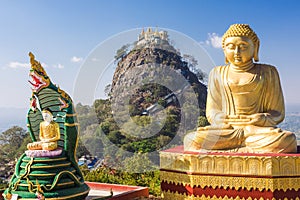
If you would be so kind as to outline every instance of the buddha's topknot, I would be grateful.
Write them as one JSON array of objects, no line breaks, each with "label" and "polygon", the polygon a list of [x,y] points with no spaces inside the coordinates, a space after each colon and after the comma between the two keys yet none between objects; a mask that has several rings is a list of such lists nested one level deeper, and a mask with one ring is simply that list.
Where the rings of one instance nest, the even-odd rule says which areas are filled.
[{"label": "buddha's topknot", "polygon": [[259,48],[259,39],[256,34],[250,27],[248,24],[234,24],[229,27],[229,28],[225,33],[222,38],[222,46],[224,49],[224,43],[226,39],[226,38],[231,37],[239,36],[243,36],[247,37],[252,40],[253,44],[258,46]]}]

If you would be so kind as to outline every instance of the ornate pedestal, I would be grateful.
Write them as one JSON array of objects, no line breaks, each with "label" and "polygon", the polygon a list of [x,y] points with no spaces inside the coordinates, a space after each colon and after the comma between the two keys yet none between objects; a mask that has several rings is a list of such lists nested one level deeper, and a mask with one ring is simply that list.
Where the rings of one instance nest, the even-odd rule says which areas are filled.
[{"label": "ornate pedestal", "polygon": [[[90,189],[87,184],[85,184],[80,171],[66,156],[64,150],[61,156],[49,157],[34,157],[31,151],[29,156],[23,154],[18,161],[15,168],[15,173],[10,181],[9,188],[4,193],[5,199],[9,200],[11,198],[6,194],[10,193],[18,197],[18,199],[27,200],[34,200],[38,198],[37,192],[41,192],[46,200],[83,200],[88,194]],[[41,152],[37,151],[40,156]]]},{"label": "ornate pedestal", "polygon": [[221,153],[206,153],[184,152],[182,145],[178,147],[166,150],[161,152],[160,157],[161,188],[165,200],[179,200],[218,199],[287,199],[300,199],[300,154],[261,154]]}]

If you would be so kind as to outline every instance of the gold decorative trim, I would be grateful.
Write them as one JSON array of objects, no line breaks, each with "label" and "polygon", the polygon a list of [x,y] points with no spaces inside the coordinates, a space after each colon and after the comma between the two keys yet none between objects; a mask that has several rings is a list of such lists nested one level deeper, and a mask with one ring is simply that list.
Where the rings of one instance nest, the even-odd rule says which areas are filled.
[{"label": "gold decorative trim", "polygon": [[[31,166],[31,169],[47,169],[61,167],[66,167],[71,166],[71,163],[66,163],[62,164],[53,165],[41,166]],[[21,168],[26,168],[23,166],[21,166]]]},{"label": "gold decorative trim", "polygon": [[[183,194],[179,194],[178,192],[174,193],[173,193],[169,191],[164,191],[162,195],[164,200],[257,200],[259,199],[254,198],[254,199],[250,197],[246,198],[242,198],[238,196],[234,198],[226,196],[222,197],[217,197],[216,195],[212,196],[213,197],[203,195],[200,197],[201,196],[197,196],[191,195],[191,196]],[[262,196],[259,200],[277,200],[273,197],[272,199],[266,198],[262,198]],[[297,196],[294,200],[300,200],[299,196],[298,198]],[[286,197],[285,200],[290,199]]]},{"label": "gold decorative trim", "polygon": [[179,173],[171,172],[160,171],[160,175],[161,181],[165,181],[168,183],[174,183],[177,185],[181,184],[186,185],[190,185],[191,187],[195,186],[203,188],[206,187],[211,187],[214,189],[218,187],[222,187],[225,189],[229,188],[237,190],[238,189],[248,189],[246,190],[254,189],[258,189],[259,191],[268,190],[273,192],[276,190],[281,190],[281,189],[285,192],[289,190],[293,189],[300,192],[300,177],[281,178],[279,177],[274,178],[267,177],[269,178],[256,177],[258,178],[250,177],[242,177],[214,175],[215,176],[201,175],[192,175]]},{"label": "gold decorative trim", "polygon": [[64,123],[65,126],[73,127],[74,126],[79,126],[79,123]]},{"label": "gold decorative trim", "polygon": [[67,117],[72,117],[77,116],[77,113],[72,113],[74,114],[66,114]]},{"label": "gold decorative trim", "polygon": [[[62,186],[73,185],[76,183],[72,182],[67,182],[63,183],[60,183],[55,186]],[[28,187],[30,185],[28,184],[18,184],[18,186]],[[51,187],[51,185],[46,185],[46,187]],[[33,185],[33,187],[37,187],[37,185]]]},{"label": "gold decorative trim", "polygon": [[173,170],[178,171],[202,174],[213,174],[220,175],[218,174],[231,175],[240,175],[263,176],[282,177],[291,176],[300,176],[300,158],[299,154],[291,155],[287,156],[283,154],[283,156],[279,155],[266,155],[268,156],[261,155],[261,156],[226,154],[207,154],[203,153],[195,154],[184,153],[170,152],[160,152],[160,168]]},{"label": "gold decorative trim", "polygon": [[[29,176],[44,176],[42,177],[51,176],[56,176],[56,173],[50,173],[52,174],[48,173],[50,174],[29,174]],[[73,170],[70,172],[75,173],[76,173],[76,170]],[[23,175],[22,173],[21,176]]]},{"label": "gold decorative trim", "polygon": [[70,175],[71,177],[72,175],[72,179],[76,181],[74,181],[76,185],[78,183],[82,184],[84,183],[80,183],[80,182],[77,176],[73,175],[75,174],[68,171],[63,171],[61,172],[56,176],[59,178],[55,178],[55,181],[51,184],[53,185],[49,188],[44,188],[48,191],[51,191],[53,189],[52,186],[56,187],[55,186],[57,183],[58,185],[58,182],[61,176],[66,173]]},{"label": "gold decorative trim", "polygon": [[[59,158],[47,159],[40,160],[34,159],[33,161],[34,163],[45,162],[49,162],[64,161],[68,159],[65,157],[61,157],[63,158]],[[31,160],[26,159],[22,159],[23,162],[28,162]]]}]

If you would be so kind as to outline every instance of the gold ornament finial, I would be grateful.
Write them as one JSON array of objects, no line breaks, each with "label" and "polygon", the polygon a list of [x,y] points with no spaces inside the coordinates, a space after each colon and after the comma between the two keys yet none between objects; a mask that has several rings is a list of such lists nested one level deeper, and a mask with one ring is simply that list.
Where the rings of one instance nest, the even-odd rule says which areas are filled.
[{"label": "gold ornament finial", "polygon": [[29,52],[30,61],[31,65],[31,69],[38,72],[40,74],[46,77],[47,75],[46,71],[44,69],[41,65],[40,62],[36,61],[35,58],[34,54],[31,52]]},{"label": "gold ornament finial", "polygon": [[29,52],[30,62],[32,64],[34,64],[35,58],[34,54],[31,52]]},{"label": "gold ornament finial", "polygon": [[258,58],[258,51],[260,43],[259,39],[255,32],[252,30],[248,24],[234,24],[229,27],[229,28],[224,34],[222,38],[222,46],[224,50],[224,47],[226,38],[231,37],[236,37],[243,36],[247,37],[252,41],[255,46],[255,51],[254,60],[256,61],[260,60]]}]

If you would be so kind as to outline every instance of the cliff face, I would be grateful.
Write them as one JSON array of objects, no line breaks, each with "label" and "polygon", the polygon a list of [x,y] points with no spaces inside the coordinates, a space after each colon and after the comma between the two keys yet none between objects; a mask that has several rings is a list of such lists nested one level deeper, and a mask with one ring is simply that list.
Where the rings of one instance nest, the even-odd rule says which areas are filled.
[{"label": "cliff face", "polygon": [[196,75],[189,70],[187,62],[183,61],[181,57],[171,45],[169,48],[156,48],[159,46],[147,46],[144,48],[136,48],[131,51],[120,60],[115,71],[112,84],[112,96],[115,102],[122,103],[126,99],[134,108],[131,114],[134,115],[142,114],[150,106],[160,101],[160,105],[164,106],[173,105],[180,107],[177,100],[172,101],[171,103],[167,102],[169,95],[179,98],[185,87],[191,87],[196,96],[198,104],[200,109],[205,109],[207,90],[206,86],[199,81]]}]

